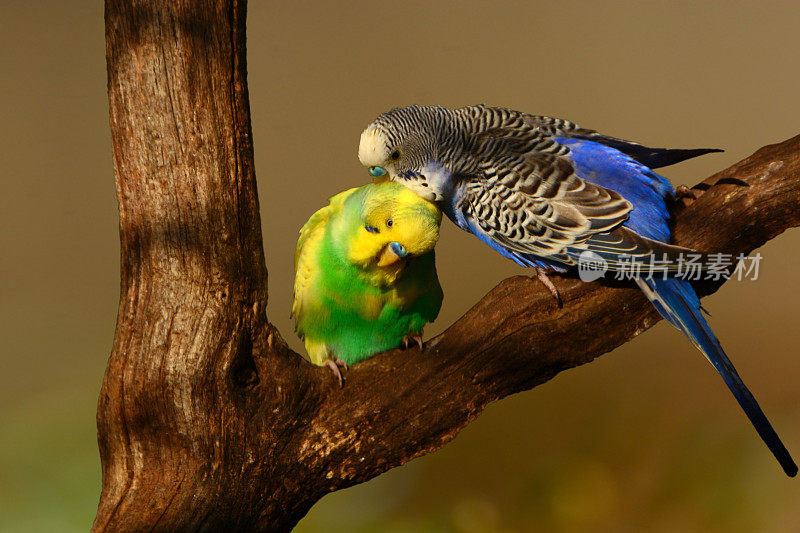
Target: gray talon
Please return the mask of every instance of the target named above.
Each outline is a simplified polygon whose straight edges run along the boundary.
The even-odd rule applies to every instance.
[[[338,358],[336,361],[329,359],[325,361],[325,366],[329,368],[337,379],[339,383],[340,388],[344,387],[343,386],[344,379],[341,373],[339,366],[339,361],[345,363]],[[344,368],[346,370],[346,364]]]

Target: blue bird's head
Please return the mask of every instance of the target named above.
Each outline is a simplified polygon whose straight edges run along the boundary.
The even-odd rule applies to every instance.
[[[434,126],[440,122],[431,119],[443,110],[437,108],[413,106],[405,108],[396,108],[381,115],[363,131],[360,139],[358,155],[361,164],[367,167],[375,183],[389,180],[397,182],[410,189],[423,198],[433,201],[441,199],[433,184],[434,179],[429,173],[430,169],[444,168],[438,159],[439,131]]]

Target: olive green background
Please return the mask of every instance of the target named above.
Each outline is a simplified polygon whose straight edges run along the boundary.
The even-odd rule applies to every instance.
[[[270,275],[270,317],[296,349],[302,350],[289,321],[293,248],[300,225],[334,193],[369,180],[356,155],[360,131],[380,112],[393,106],[418,103],[454,106],[485,103],[572,119],[587,127],[662,147],[723,147],[726,151],[664,170],[675,184],[693,183],[767,145],[800,133],[800,5],[796,2],[347,2],[251,2],[248,35],[251,102],[265,249]],[[487,532],[498,531],[800,531],[800,481],[786,479],[710,366],[679,333],[663,323],[591,364],[564,373],[542,386],[492,405],[445,448],[360,486],[325,497],[298,526],[300,532],[377,531]],[[118,233],[107,116],[102,3],[5,1],[0,4],[0,466],[0,531],[87,531],[93,517],[99,492],[100,470],[95,438],[95,404],[113,335],[118,294]],[[732,282],[703,302],[713,314],[711,324],[791,451],[800,458],[800,278],[800,234],[795,229],[764,246],[759,281]],[[524,272],[445,221],[437,256],[446,297],[442,315],[427,333],[439,333],[504,276]]]

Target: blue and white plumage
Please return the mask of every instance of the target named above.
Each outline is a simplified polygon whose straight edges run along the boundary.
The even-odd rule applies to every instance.
[[[414,106],[394,109],[378,117],[361,135],[359,158],[374,177],[393,179],[425,198],[436,202],[452,221],[519,265],[563,272],[578,263],[582,253],[590,251],[604,259],[610,270],[622,270],[631,259],[668,258],[663,269],[674,272],[680,254],[692,251],[670,244],[668,204],[675,194],[669,182],[652,170],[715,150],[682,150],[654,149],[586,129],[569,121],[480,105],[453,110],[441,107]],[[689,281],[660,275],[638,278],[636,282],[666,320],[687,335],[717,369],[758,432],[789,476],[797,474],[797,466],[727,357],[700,310],[700,303]]]

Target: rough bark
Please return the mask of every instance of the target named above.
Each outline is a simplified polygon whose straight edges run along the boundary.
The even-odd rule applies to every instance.
[[[254,172],[245,61],[245,6],[243,1],[105,1],[109,100],[113,153],[120,216],[121,293],[115,337],[98,405],[98,430],[104,483],[93,531],[288,530],[326,493],[359,483],[445,444],[491,401],[540,384],[565,369],[588,362],[636,336],[660,319],[636,288],[556,278],[565,305],[560,309],[535,280],[520,276],[504,280],[443,334],[429,342],[426,350],[391,351],[352,368],[341,391],[326,369],[314,367],[288,348],[267,318],[267,281]],[[800,221],[800,136],[767,148],[698,185],[698,200],[676,206],[675,232],[677,243],[708,251],[747,253]],[[701,286],[703,293],[714,292],[719,283]]]

